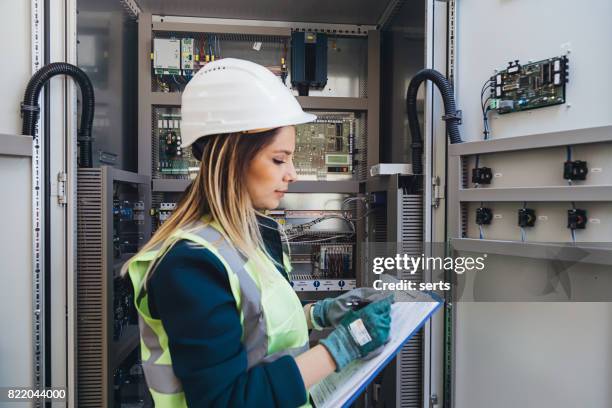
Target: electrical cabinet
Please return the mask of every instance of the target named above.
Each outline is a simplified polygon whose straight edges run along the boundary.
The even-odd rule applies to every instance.
[[[338,26],[336,32],[302,24],[278,22],[274,23],[158,16],[142,13],[139,20],[140,65],[139,94],[140,105],[139,158],[139,173],[152,175],[153,205],[150,212],[150,225],[155,230],[174,210],[183,192],[199,172],[199,162],[194,159],[190,149],[182,149],[180,130],[180,96],[186,84],[199,69],[214,60],[230,57],[246,59],[264,65],[290,88],[292,83],[291,73],[293,44],[292,33],[305,38],[319,38],[312,44],[323,54],[318,61],[327,69],[326,82],[313,87],[308,96],[297,97],[303,108],[318,115],[317,121],[296,127],[297,136],[295,162],[299,180],[290,186],[289,194],[281,203],[281,208],[268,214],[285,226],[288,247],[295,272],[294,288],[304,300],[321,297],[323,293],[344,291],[355,287],[363,274],[357,242],[364,237],[363,218],[367,205],[360,188],[368,177],[367,168],[376,162],[378,156],[379,100],[378,78],[379,62],[375,57],[380,53],[380,36],[374,28],[346,26]],[[160,69],[159,59],[181,64],[181,70]],[[152,50],[152,62],[148,57],[148,49]],[[323,47],[316,41],[324,41],[327,47]],[[174,56],[180,45],[180,55]]]
[[[448,146],[448,155],[435,147],[447,144],[439,120],[430,124],[434,140],[431,177],[447,177],[447,214],[432,209],[433,230],[441,231],[454,256],[487,255],[486,272],[457,276],[457,285],[449,296],[444,340],[445,406],[464,407],[513,406],[610,406],[605,384],[597,379],[609,376],[611,368],[598,363],[601,353],[608,353],[604,342],[592,341],[592,336],[609,340],[612,332],[600,324],[611,316],[610,303],[604,292],[612,287],[612,278],[609,273],[612,262],[612,170],[608,163],[612,145],[612,110],[605,108],[612,83],[609,78],[593,79],[591,67],[609,65],[612,55],[596,45],[600,38],[610,38],[612,31],[603,16],[612,13],[610,2],[595,0],[577,9],[570,2],[544,1],[535,6],[526,2],[449,2],[443,7],[432,2],[432,33],[439,38],[430,45],[431,64],[450,75],[463,117],[462,132],[464,143]],[[520,21],[520,29],[499,30],[500,22]],[[543,18],[564,30],[541,29]],[[587,367],[591,375],[589,379],[571,375]],[[436,119],[439,108],[434,94],[434,104],[427,107]],[[496,32],[494,36],[483,36],[482,32]],[[582,21],[590,21],[585,31]]]

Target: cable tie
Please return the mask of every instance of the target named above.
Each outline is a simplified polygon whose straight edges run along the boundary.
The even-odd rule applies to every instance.
[[[446,114],[441,117],[442,120],[447,121],[452,121],[450,120],[457,121],[459,125],[460,124],[462,123],[462,112],[461,110],[457,110],[453,113]]]
[[[21,117],[23,117],[23,113],[26,112],[40,112],[40,106],[38,105],[27,105],[22,102],[21,105]]]

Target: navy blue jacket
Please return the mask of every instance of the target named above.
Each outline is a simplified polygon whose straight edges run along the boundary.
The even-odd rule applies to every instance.
[[[242,327],[225,268],[216,256],[202,246],[186,241],[179,241],[166,255],[152,273],[148,288],[149,305],[152,316],[161,319],[168,336],[174,373],[182,383],[189,407],[295,407],[306,403],[306,390],[300,373],[293,357],[285,356],[271,363],[262,363],[247,369],[247,353],[241,342]],[[261,227],[262,235],[271,255],[282,264],[282,249],[279,231]],[[287,277],[286,273],[282,267],[280,273]]]

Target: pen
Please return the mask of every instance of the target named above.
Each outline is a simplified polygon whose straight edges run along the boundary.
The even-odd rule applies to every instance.
[[[346,306],[355,311],[359,310],[363,308],[371,303],[371,301],[363,299],[358,299],[350,301],[349,301],[345,303]]]

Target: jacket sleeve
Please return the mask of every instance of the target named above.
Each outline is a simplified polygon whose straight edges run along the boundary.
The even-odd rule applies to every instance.
[[[168,336],[174,373],[182,383],[189,407],[295,407],[306,403],[307,393],[300,373],[293,357],[285,356],[271,363],[262,363],[247,369],[247,353],[241,341],[242,327],[225,268],[218,258],[205,248],[186,241],[180,241],[170,250],[155,269],[149,283],[149,303],[161,320]]]

